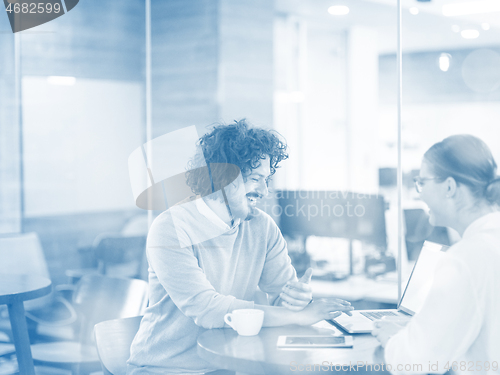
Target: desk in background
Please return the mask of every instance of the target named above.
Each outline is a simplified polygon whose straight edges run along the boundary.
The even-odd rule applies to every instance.
[[[9,317],[14,338],[14,341],[19,368],[20,373],[24,375],[33,375],[35,374],[29,339],[24,307],[23,302],[44,296],[51,292],[51,280],[44,277],[29,275],[2,274],[0,277],[0,304],[8,305]]]
[[[356,275],[340,281],[334,281],[311,280],[310,284],[313,291],[313,296],[317,298],[326,297],[335,297],[354,302],[363,300],[373,302],[387,304],[397,304],[398,300],[397,296],[398,292],[397,282],[389,281],[378,281],[368,278],[363,275]]]

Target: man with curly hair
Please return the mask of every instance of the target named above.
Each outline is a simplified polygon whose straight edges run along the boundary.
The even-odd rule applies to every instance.
[[[148,236],[147,252],[149,265],[150,302],[131,348],[131,356],[128,363],[128,374],[200,374],[215,370],[212,366],[197,355],[196,341],[201,328],[224,328],[224,315],[236,309],[260,309],[265,312],[264,326],[279,326],[289,324],[309,325],[324,319],[330,319],[352,309],[349,303],[341,300],[313,301],[310,287],[307,283],[310,273],[299,281],[287,252],[286,243],[279,229],[271,217],[256,207],[257,201],[268,194],[267,183],[282,161],[288,158],[286,146],[274,132],[250,127],[242,120],[229,125],[216,126],[211,132],[201,137],[198,143],[199,149],[186,174],[188,184],[195,196],[165,211],[154,221]],[[252,299],[259,288],[268,295],[269,305],[257,305]]]

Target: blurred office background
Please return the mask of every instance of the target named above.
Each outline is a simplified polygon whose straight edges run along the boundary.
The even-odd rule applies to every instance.
[[[395,256],[397,247],[397,83],[396,64],[397,42],[397,10],[393,0],[217,0],[151,0],[151,99],[146,94],[146,9],[144,0],[82,0],[70,13],[39,27],[12,35],[6,14],[0,17],[0,233],[7,236],[36,232],[54,285],[68,283],[68,270],[97,267],[95,248],[102,234],[142,237],[147,233],[147,213],[136,207],[130,185],[127,160],[131,153],[147,141],[147,109],[151,106],[151,138],[195,124],[200,134],[211,124],[245,118],[256,126],[275,129],[287,139],[290,157],[272,180],[269,212],[278,220],[276,191],[345,191],[382,196],[386,203],[383,213],[384,226],[374,226],[387,241],[379,251]],[[434,143],[452,134],[465,133],[475,134],[487,142],[498,162],[500,153],[500,10],[494,1],[473,1],[403,0],[403,92],[403,208],[417,210],[424,208],[414,190],[412,176],[417,175],[423,153]],[[309,243],[313,258],[332,251],[332,243],[318,238]],[[304,252],[304,238],[317,233],[298,233],[298,245],[294,245],[294,233],[290,233],[291,251]],[[411,229],[411,211],[407,219],[405,231],[415,232],[426,214],[421,210]],[[434,228],[424,227],[415,242],[430,234]],[[141,276],[137,270],[126,275]],[[345,263],[335,270],[345,270]]]

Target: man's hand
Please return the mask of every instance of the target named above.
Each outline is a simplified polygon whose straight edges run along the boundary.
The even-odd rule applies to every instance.
[[[313,301],[309,304],[301,311],[297,312],[298,324],[303,325],[311,325],[326,319],[334,319],[342,314],[342,312],[349,314],[353,308],[349,302],[340,299],[332,298],[321,298]]]
[[[312,268],[308,268],[305,273],[297,282],[293,281],[290,281],[284,286],[280,295],[281,301],[282,306],[290,310],[295,311],[299,311],[304,309],[312,300],[312,290],[309,284],[312,274]]]
[[[397,317],[383,317],[383,318],[374,322],[375,329],[372,331],[372,335],[377,338],[381,344],[384,349],[389,339],[403,328],[408,323],[409,319],[406,319]]]

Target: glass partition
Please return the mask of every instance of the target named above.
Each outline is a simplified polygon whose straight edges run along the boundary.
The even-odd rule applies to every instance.
[[[384,1],[353,1],[346,3],[326,1],[304,2],[290,1],[258,2],[225,0],[217,2],[151,1],[151,86],[146,87],[146,1],[118,5],[109,1],[101,3],[83,2],[62,17],[19,33],[2,32],[2,144],[1,189],[2,232],[38,232],[52,270],[62,281],[65,270],[92,262],[80,248],[89,247],[100,232],[120,232],[135,215],[144,218],[146,211],[138,209],[130,190],[127,158],[149,140],[194,125],[199,136],[212,124],[245,118],[253,125],[277,130],[288,142],[290,155],[270,184],[271,192],[261,207],[279,222],[284,213],[280,192],[303,192],[289,220],[324,220],[332,227],[333,239],[318,232],[290,233],[289,249],[304,258],[299,273],[310,263],[337,277],[367,272],[366,257],[395,257],[397,246],[397,191],[396,186],[397,144],[395,55],[397,14],[395,5]],[[449,110],[463,121],[465,106],[452,107],[452,100],[470,99],[469,106],[477,106],[479,99],[488,101],[489,109],[480,111],[485,123],[493,121],[495,92],[483,87],[492,80],[473,82],[483,55],[496,56],[494,49],[474,49],[474,40],[467,39],[461,55],[448,48],[433,56],[421,54],[428,34],[417,33],[419,17],[427,16],[439,24],[440,16],[421,10],[416,17],[405,8],[408,48],[406,82],[405,130],[408,154],[417,155],[432,142],[425,132],[419,124],[429,117],[428,127],[436,130],[433,122]],[[411,68],[430,61],[449,65],[449,72],[434,72],[450,76],[460,60],[465,62],[463,94],[455,86],[440,85],[442,89],[428,93],[422,85],[436,80],[413,76],[412,69],[421,76],[425,71]],[[487,31],[486,20],[481,21],[481,37],[495,33],[493,22]],[[459,38],[464,26],[452,24],[451,37]],[[430,105],[431,97],[446,103],[447,110]],[[407,171],[417,168],[415,160],[405,161]],[[383,271],[391,270],[395,262],[389,259]],[[2,30],[9,30],[8,19],[2,18]],[[297,210],[306,203],[307,211]]]
[[[0,17],[0,233],[19,232],[21,228],[22,194],[20,149],[21,145],[20,140],[21,136],[20,107],[19,99],[20,95],[19,85],[20,81],[20,72],[18,67],[19,59],[18,49],[19,45],[19,37],[11,33],[7,17]]]
[[[313,223],[319,220],[330,228],[330,236],[323,231],[314,230],[298,232],[303,237],[307,237],[306,246],[319,279],[341,278],[348,274],[376,273],[365,260],[373,258],[383,258],[395,253],[397,242],[397,231],[393,217],[397,210],[395,198],[395,175],[391,172],[397,160],[397,149],[393,138],[397,128],[391,124],[386,124],[381,116],[384,105],[394,110],[397,102],[389,100],[380,81],[381,68],[378,57],[382,54],[396,51],[396,14],[394,6],[372,1],[299,3],[277,0],[274,19],[274,127],[285,136],[290,147],[290,158],[276,177],[274,196],[279,200],[283,190],[293,193],[295,212],[284,211],[290,200],[289,196],[284,197],[272,213],[280,215],[285,223],[296,221],[302,228],[306,227],[305,222]],[[376,203],[379,198],[385,199],[387,211]],[[282,225],[282,230],[290,235],[293,231]],[[393,259],[383,266],[394,267]],[[306,207],[303,218],[300,207]],[[299,190],[303,195],[294,195]]]
[[[54,282],[66,281],[65,271],[69,269],[95,265],[89,249],[97,236],[105,232],[120,233],[133,218],[144,213],[136,207],[130,188],[127,160],[131,152],[145,141],[145,107],[144,84],[145,54],[145,2],[82,1],[72,2],[71,11],[49,22],[12,34],[7,17],[0,17],[1,33],[0,103],[1,139],[0,154],[1,214],[1,231],[9,233],[24,232],[37,232]],[[143,225],[142,234],[147,234],[147,226]]]
[[[398,6],[393,0],[263,0],[219,0],[67,1],[63,4],[73,3],[71,12],[35,27],[12,34],[8,17],[0,17],[0,234],[37,232],[54,283],[65,282],[69,270],[96,266],[95,245],[104,234],[145,236],[153,218],[192,192],[176,185],[194,153],[194,143],[214,125],[246,119],[251,125],[277,131],[288,143],[289,156],[269,183],[269,195],[258,205],[276,221],[287,240],[290,257],[300,277],[308,267],[313,267],[316,281],[346,280],[357,288],[354,298],[393,304],[398,300],[396,261],[401,249],[403,284],[425,239],[452,245],[458,238],[457,232],[430,226],[426,207],[415,190],[413,179],[419,172],[422,155],[431,145],[452,134],[470,133],[483,139],[500,161],[500,26],[496,2],[450,0],[446,2],[402,0],[402,51],[397,47]],[[397,53],[402,52],[403,116],[398,117]],[[374,284],[381,280],[389,285],[377,296]],[[402,184],[398,184],[398,156],[402,157]],[[140,276],[136,267],[120,276]],[[397,139],[400,120],[403,128],[402,143]],[[318,292],[335,295],[330,283],[327,290]]]
[[[270,194],[260,206],[278,222],[285,215],[281,228],[288,236],[288,246],[300,275],[311,264],[326,277],[346,277],[349,273],[362,274],[365,270],[365,257],[389,256],[387,268],[393,270],[397,243],[397,209],[394,167],[397,159],[396,126],[384,118],[384,109],[395,110],[396,104],[389,89],[380,82],[384,67],[380,62],[380,56],[396,53],[396,9],[394,5],[375,1],[334,2],[325,0],[310,2],[285,1],[261,2],[223,0],[218,2],[152,2],[152,139],[195,124],[199,135],[207,132],[212,123],[228,123],[244,118],[253,125],[278,131],[288,142],[290,158],[283,162],[270,184]],[[329,235],[317,231],[299,232],[286,228],[284,222],[306,221],[312,229],[314,221],[323,221],[328,227],[337,226]],[[282,191],[302,192],[301,196],[293,200],[295,213],[283,210]],[[352,269],[349,260],[349,250],[354,251]],[[307,206],[305,210],[296,211],[302,204]],[[162,160],[172,160],[166,156]]]
[[[208,131],[210,125],[246,118],[252,125],[277,130],[288,142],[290,156],[270,182],[270,193],[260,206],[281,225],[299,273],[312,264],[320,275],[332,278],[364,274],[374,277],[394,268],[398,245],[397,128],[397,8],[393,1],[377,0],[299,2],[284,0],[254,2],[222,0],[217,2],[173,1],[151,1],[150,87],[146,85],[146,2],[82,2],[65,15],[28,30],[12,33],[6,17],[1,18],[0,115],[0,232],[38,232],[49,264],[56,279],[63,280],[65,270],[92,262],[85,250],[102,232],[120,232],[136,219],[144,235],[146,210],[139,209],[130,190],[128,157],[147,142],[177,130],[194,126],[197,137]],[[500,78],[499,72],[500,54],[497,8],[477,8],[478,1],[443,3],[403,0],[403,108],[403,200],[404,266],[414,261],[423,235],[430,231],[436,240],[454,242],[456,234],[426,226],[421,234],[416,228],[426,221],[426,210],[414,189],[412,179],[418,172],[422,155],[431,145],[451,134],[471,133],[485,140],[499,160]],[[314,222],[327,223],[323,231]],[[150,162],[162,163],[157,155]]]
[[[433,228],[428,222],[427,207],[421,202],[413,184],[412,177],[418,175],[423,154],[433,144],[453,134],[473,134],[487,143],[498,162],[500,155],[500,129],[498,125],[500,118],[500,25],[498,21],[498,6],[493,2],[467,1],[449,1],[444,4],[439,2],[419,3],[406,3],[403,12],[403,108],[402,113],[403,129],[403,166],[405,177],[403,206],[405,222],[407,252],[410,262],[414,262],[425,238],[447,244],[454,243],[459,237],[454,231],[443,228]],[[383,57],[384,64],[387,68],[383,78],[388,82],[394,78],[390,68],[394,64],[395,56],[388,55]],[[384,115],[394,120],[396,114],[389,108]]]

